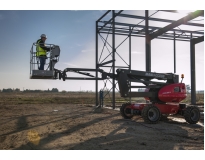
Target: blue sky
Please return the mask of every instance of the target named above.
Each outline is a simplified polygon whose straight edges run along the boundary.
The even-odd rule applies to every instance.
[[[107,10],[94,10],[89,10],[0,10],[0,76],[0,89],[6,88],[35,89],[40,89],[45,90],[55,88],[68,91],[91,90],[95,90],[95,81],[77,81],[43,80],[33,80],[29,79],[29,73],[30,67],[29,63],[30,53],[29,53],[32,43],[39,39],[42,33],[46,34],[48,38],[46,43],[59,45],[61,49],[60,61],[56,64],[55,68],[62,70],[68,67],[95,68],[95,21],[104,14]],[[173,66],[173,42],[166,40],[156,40],[158,39],[152,41],[152,71],[164,73],[174,71]],[[177,42],[176,44],[177,50],[177,74],[185,74],[184,82],[190,85],[190,49],[189,42]],[[133,38],[132,43],[132,69],[139,70],[145,70],[145,49],[144,38]],[[196,89],[200,90],[204,89],[204,42],[196,45]],[[125,46],[129,44],[127,40],[123,45],[119,47],[118,52],[126,61],[127,59],[128,48]],[[116,45],[127,37],[118,36],[116,39]],[[186,15],[184,14],[177,17],[172,14],[172,18],[176,20]],[[118,65],[123,65],[118,56],[116,56]],[[128,23],[139,23],[132,20],[128,20]],[[99,40],[99,48],[102,47],[102,41]],[[99,89],[103,87],[103,82],[100,82],[100,85]],[[135,11],[130,10],[124,12],[131,13]],[[154,10],[150,10],[150,15],[156,11]],[[166,18],[159,14],[158,14],[157,17]],[[138,14],[144,14],[141,10]]]
[[[41,33],[45,33],[48,37],[46,43],[58,44],[61,49],[61,54],[60,59],[61,65],[67,63],[73,59],[81,53],[86,52],[86,45],[89,45],[89,43],[94,43],[95,31],[95,20],[101,16],[105,11],[65,11],[59,10],[61,11],[0,11],[0,45],[1,43],[0,52],[1,57],[0,62],[0,68],[1,79],[0,88],[18,88],[22,89],[22,87],[26,88],[35,89],[46,89],[40,84],[52,82],[51,81],[37,80],[29,80],[29,60],[30,54],[29,52],[33,42],[40,38]],[[56,81],[55,82],[65,85],[68,82]],[[53,83],[48,88],[54,87],[58,87]],[[65,65],[58,69],[64,69],[67,65]]]

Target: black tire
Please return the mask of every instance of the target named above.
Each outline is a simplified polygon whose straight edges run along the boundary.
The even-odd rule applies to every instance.
[[[200,111],[198,107],[194,106],[191,106],[187,107],[184,113],[184,117],[186,121],[187,122],[191,124],[196,124],[200,119]]]
[[[146,123],[149,123],[154,124],[158,123],[161,118],[161,113],[159,109],[155,106],[151,105],[148,105],[144,107],[142,111],[142,117]]]
[[[126,112],[127,106],[131,105],[129,104],[131,103],[125,103],[124,105],[123,103],[120,109],[120,112],[123,118],[127,119],[131,119],[134,115],[133,115],[130,113],[131,114],[127,113]]]

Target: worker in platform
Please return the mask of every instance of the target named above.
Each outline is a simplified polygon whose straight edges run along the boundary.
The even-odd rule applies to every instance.
[[[40,61],[40,65],[39,70],[44,70],[45,60],[46,62],[47,56],[47,52],[50,51],[50,48],[49,48],[45,46],[45,42],[47,38],[48,37],[44,34],[42,34],[41,37],[41,39],[38,39],[36,43],[36,55],[39,59]]]

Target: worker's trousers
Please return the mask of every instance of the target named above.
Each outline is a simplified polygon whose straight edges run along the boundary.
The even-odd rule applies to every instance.
[[[40,64],[39,70],[44,70],[45,60],[46,62],[46,56],[39,56]]]

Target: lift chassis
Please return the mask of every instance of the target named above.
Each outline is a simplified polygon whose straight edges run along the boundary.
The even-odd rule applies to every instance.
[[[181,82],[179,82],[179,76],[175,74],[171,73],[162,73],[150,72],[134,70],[118,69],[116,70],[117,74],[107,73],[100,69],[96,70],[97,69],[72,68],[67,68],[63,71],[55,70],[55,78],[63,79],[65,81],[66,79],[89,80],[102,80],[110,78],[113,78],[118,81],[119,89],[121,97],[144,97],[148,103],[126,103],[121,105],[120,111],[121,115],[126,119],[130,119],[136,115],[141,115],[145,122],[150,123],[158,123],[161,118],[170,115],[182,115],[188,123],[193,124],[197,123],[200,118],[200,112],[198,106],[188,106],[179,102],[185,99],[187,95],[186,93],[186,89],[185,85],[182,81],[184,77],[182,76]],[[67,76],[67,72],[73,72],[88,76],[87,78],[71,77]],[[96,71],[100,72],[102,76],[100,79],[86,72],[96,72]],[[131,88],[145,88],[145,92],[131,92]],[[140,83],[145,85],[143,86],[132,86],[131,83]],[[153,81],[154,79],[160,80],[162,81]]]

